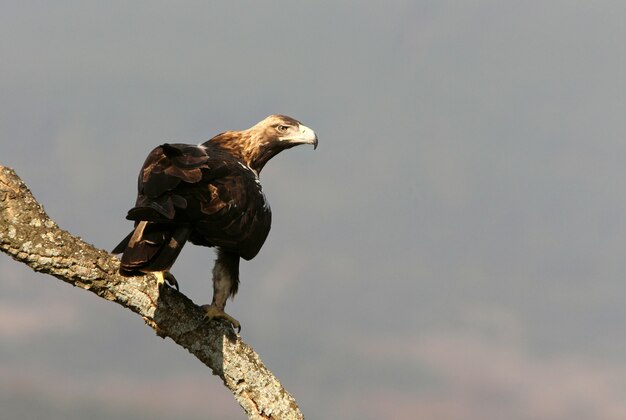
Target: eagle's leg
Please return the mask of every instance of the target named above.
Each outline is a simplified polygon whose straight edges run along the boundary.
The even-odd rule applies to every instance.
[[[218,256],[213,271],[213,288],[214,292],[213,299],[211,304],[202,306],[206,313],[205,317],[211,320],[218,317],[227,320],[235,328],[239,331],[241,330],[241,325],[236,319],[227,314],[224,310],[228,297],[236,294],[238,288],[239,278],[239,255],[218,249]]]

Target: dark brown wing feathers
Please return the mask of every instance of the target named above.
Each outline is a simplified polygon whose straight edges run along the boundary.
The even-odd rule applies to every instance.
[[[202,146],[179,144],[164,144],[154,149],[148,156],[139,175],[137,205],[128,212],[127,218],[136,221],[136,228],[113,251],[124,252],[120,272],[128,276],[146,272],[170,269],[187,239],[196,245],[219,246],[248,260],[257,254],[269,232],[271,215],[256,174],[229,151],[209,142]]]
[[[121,259],[120,273],[127,276],[138,275],[148,271],[168,271],[175,261],[187,240],[190,232],[190,228],[185,226],[181,226],[173,228],[169,225],[158,223],[143,221],[138,223],[128,242]]]

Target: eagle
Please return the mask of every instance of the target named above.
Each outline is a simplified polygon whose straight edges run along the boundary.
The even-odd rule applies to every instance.
[[[202,305],[208,319],[224,319],[240,331],[240,323],[224,311],[227,299],[238,292],[240,259],[250,260],[258,254],[268,235],[271,224],[271,210],[259,179],[260,172],[269,160],[282,151],[303,144],[310,144],[317,149],[318,139],[314,131],[293,118],[283,115],[272,115],[246,130],[224,132],[199,145],[172,143],[164,143],[150,152],[141,168],[138,179],[138,193],[135,206],[129,210],[126,218],[134,222],[134,229],[113,250],[114,254],[122,254],[119,274],[127,277],[152,273],[157,277],[159,290],[166,282],[178,289],[178,282],[170,271],[187,240],[196,245],[216,248],[217,257],[212,271],[213,297],[211,305]]]

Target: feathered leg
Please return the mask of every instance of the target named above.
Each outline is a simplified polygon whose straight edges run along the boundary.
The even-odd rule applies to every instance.
[[[206,313],[206,317],[210,320],[216,318],[221,318],[226,320],[231,323],[233,327],[240,331],[241,327],[240,323],[234,318],[224,312],[225,305],[229,296],[234,296],[238,290],[239,278],[239,255],[218,249],[216,262],[213,271],[213,287],[214,293],[211,305],[204,305],[202,306]]]

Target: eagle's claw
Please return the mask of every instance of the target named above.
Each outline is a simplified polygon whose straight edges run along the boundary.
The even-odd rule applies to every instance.
[[[171,272],[166,272],[164,276],[164,278],[170,286],[173,286],[178,291],[180,291],[178,282],[177,281],[173,274],[169,273]]]
[[[169,285],[175,287],[178,292],[179,290],[179,286],[177,281],[175,277],[168,271],[160,271],[158,272],[154,272],[155,277],[156,275],[157,281],[157,285],[160,291],[167,281],[168,286]]]
[[[238,333],[241,331],[241,324],[237,320],[215,306],[211,305],[202,305],[201,307],[205,312],[205,319],[212,320],[216,318],[220,318],[226,320],[231,324],[233,328],[236,328]]]

